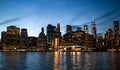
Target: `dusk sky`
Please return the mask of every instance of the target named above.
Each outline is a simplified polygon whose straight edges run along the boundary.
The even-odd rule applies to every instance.
[[[64,34],[66,30],[66,25],[69,24],[75,26],[81,26],[83,29],[83,25],[86,24],[89,26],[89,33],[91,33],[91,31],[90,27],[92,18],[95,20],[97,29],[97,33],[105,33],[108,27],[109,26],[113,28],[113,21],[115,20],[119,20],[120,22],[120,0],[0,0],[0,32],[5,31],[6,31],[6,27],[12,25],[16,26],[20,28],[27,28],[28,30],[28,35],[31,36],[38,36],[41,30],[41,27],[44,27],[45,29],[45,34],[46,32],[46,26],[49,24],[55,25],[56,26],[59,21],[60,23],[61,27],[61,31],[63,35]]]

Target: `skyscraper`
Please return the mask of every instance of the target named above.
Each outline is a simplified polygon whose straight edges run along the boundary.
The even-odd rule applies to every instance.
[[[22,28],[21,31],[21,37],[28,37],[27,29],[26,28]]]
[[[6,41],[7,36],[7,32],[3,31],[1,34],[1,37],[2,49],[6,49],[6,43],[7,39]]]
[[[71,33],[72,31],[72,26],[70,25],[66,25],[66,31],[67,33]]]
[[[84,25],[84,33],[88,34],[88,26],[86,25]]]
[[[93,47],[96,47],[96,25],[94,20],[93,19],[91,23],[92,29],[91,27],[92,31],[93,41]]]
[[[44,32],[44,28],[42,26],[42,28],[37,40],[37,48],[39,48],[39,50],[44,51],[46,50],[47,46],[47,38]]]
[[[72,44],[72,26],[70,25],[66,25],[66,32],[63,36],[63,38],[65,42],[66,46],[71,46]]]
[[[98,39],[97,48],[103,48],[104,44],[103,37],[103,35],[99,33],[98,35]]]
[[[11,49],[15,48],[19,48],[20,44],[20,28],[19,28],[15,26],[8,26],[7,29],[7,46]]]
[[[114,37],[117,38],[119,37],[119,21],[114,21]]]
[[[108,27],[108,48],[112,48],[115,47],[114,44],[114,38],[113,31],[111,27]]]
[[[52,44],[54,52],[55,51],[59,49],[60,43],[61,34],[60,29],[60,23],[58,23],[57,26],[57,28],[54,28],[53,35]]]
[[[57,32],[60,32],[60,23],[58,23],[57,26]]]
[[[119,21],[114,21],[114,38],[115,40],[114,41],[115,47],[119,47],[120,43],[119,45]]]
[[[20,42],[21,48],[27,48],[27,38],[28,36],[27,29],[23,28],[22,30],[21,28],[21,33]]]
[[[53,34],[54,27],[50,24],[48,24],[47,29],[47,34],[46,32],[47,36],[47,42],[50,46],[52,44]]]
[[[96,25],[94,21],[91,22],[92,30],[92,34],[94,37],[95,40],[96,38]]]

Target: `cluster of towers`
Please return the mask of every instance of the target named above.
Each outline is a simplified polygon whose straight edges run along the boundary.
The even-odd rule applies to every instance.
[[[57,50],[67,48],[71,48],[70,46],[82,47],[93,48],[100,49],[105,49],[114,48],[119,49],[120,47],[120,42],[119,25],[119,21],[114,21],[114,32],[110,26],[104,35],[100,34],[97,34],[96,25],[94,21],[93,22],[92,20],[91,25],[92,34],[89,34],[88,26],[86,25],[84,25],[84,29],[83,31],[81,27],[77,27],[77,30],[75,31],[72,30],[72,26],[70,25],[66,25],[66,32],[62,37],[60,30],[60,23],[57,24],[57,26],[53,26],[52,24],[48,24],[46,31],[46,35],[45,36],[44,29],[42,26],[41,31],[38,37],[28,36],[28,33],[26,28],[23,28],[20,30],[21,29],[15,26],[9,26],[7,27],[7,31],[3,31],[1,34],[1,41],[2,47],[0,48],[4,50],[17,49],[36,49],[42,51],[53,50]]]

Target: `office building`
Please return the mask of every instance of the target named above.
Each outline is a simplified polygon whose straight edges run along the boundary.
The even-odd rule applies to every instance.
[[[7,36],[6,40],[7,38],[6,44],[7,42],[7,47],[11,49],[15,48],[19,48],[20,44],[20,28],[19,28],[15,26],[8,26],[7,29]]]
[[[27,48],[28,45],[27,42],[28,35],[27,30],[26,28],[22,28],[21,31],[20,43],[20,47],[23,48]]]
[[[44,32],[44,28],[42,26],[42,28],[37,40],[37,49],[38,47],[40,51],[45,51],[47,48],[47,38]]]
[[[114,45],[116,48],[120,48],[119,44],[120,46],[120,40],[119,27],[119,21],[114,21]]]

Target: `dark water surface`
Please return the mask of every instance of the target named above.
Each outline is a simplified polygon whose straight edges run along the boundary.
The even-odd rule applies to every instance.
[[[0,52],[0,70],[120,70],[120,52],[59,52],[61,53],[55,52]]]

